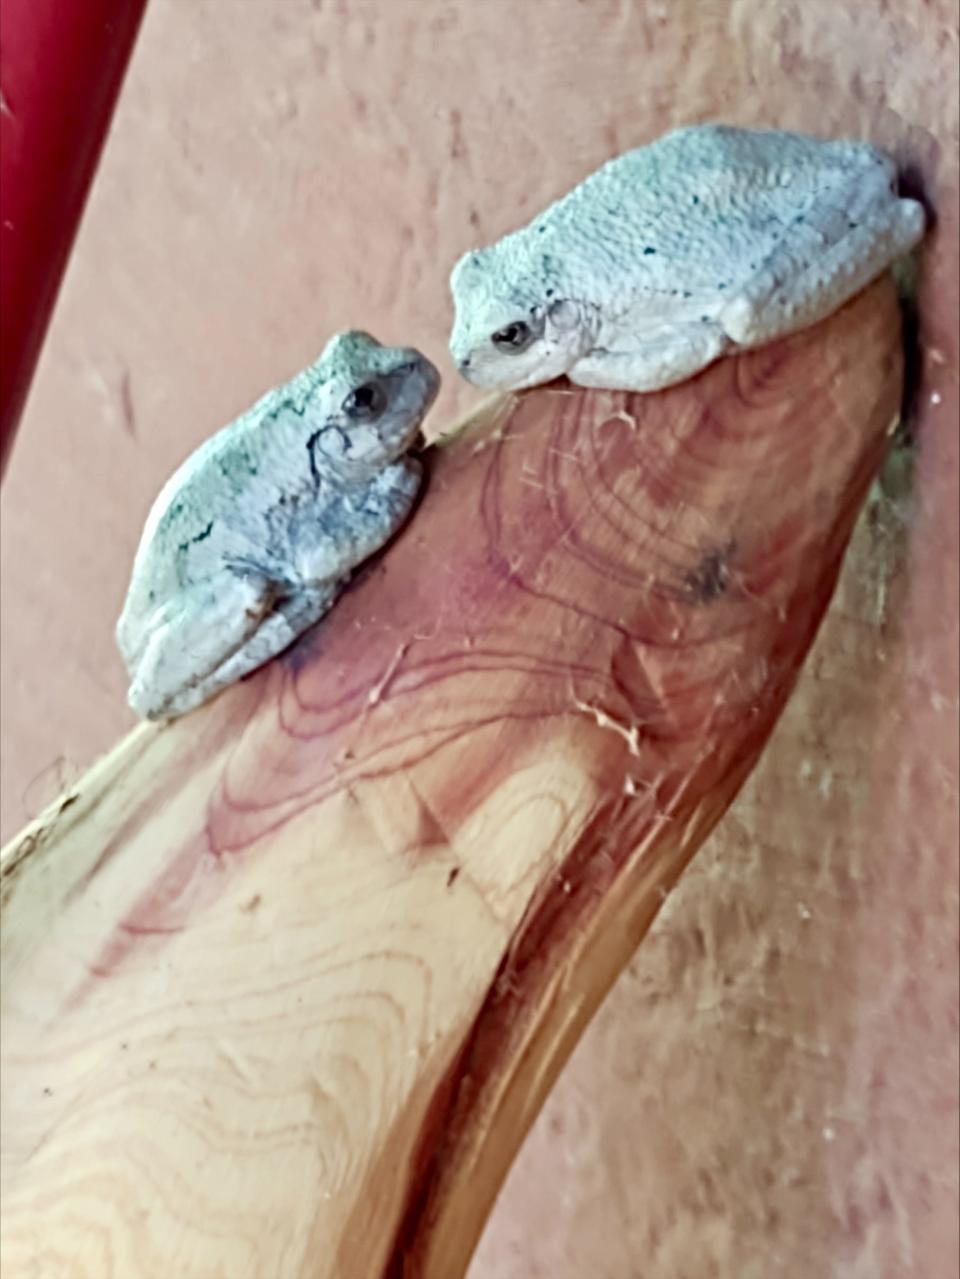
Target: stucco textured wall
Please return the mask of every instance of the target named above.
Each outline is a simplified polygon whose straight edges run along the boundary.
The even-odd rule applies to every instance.
[[[922,377],[913,399],[914,480],[877,495],[859,530],[838,594],[796,695],[754,779],[686,877],[576,1052],[512,1172],[471,1271],[471,1279],[862,1277],[948,1277],[957,1273],[957,472],[957,35],[949,0],[674,3],[558,0],[357,0],[156,0],[149,12],[3,490],[3,828],[6,836],[130,725],[112,631],[144,513],[161,481],[192,446],[266,388],[312,358],[332,330],[354,324],[422,347],[450,376],[433,427],[472,401],[446,364],[447,270],[461,251],[515,226],[606,158],[677,123],[714,118],[868,137],[893,149],[938,215],[922,264],[919,300]]]

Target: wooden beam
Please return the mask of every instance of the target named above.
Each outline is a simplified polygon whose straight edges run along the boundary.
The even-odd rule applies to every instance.
[[[714,367],[687,384],[647,397],[552,386],[492,405],[435,451],[423,504],[397,540],[364,572],[326,621],[281,659],[197,713],[166,727],[140,727],[5,851],[3,863],[3,1257],[14,1273],[193,1277],[460,1276],[504,1173],[565,1058],[690,858],[748,775],[789,694],[833,589],[848,536],[900,406],[901,338],[894,288],[883,280],[815,330]]]

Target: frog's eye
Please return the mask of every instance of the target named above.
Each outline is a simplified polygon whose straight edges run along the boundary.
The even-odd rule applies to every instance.
[[[362,385],[352,390],[342,402],[342,412],[353,422],[369,422],[380,416],[386,405],[386,397],[380,385],[371,382]]]
[[[534,335],[529,325],[521,321],[517,321],[510,324],[501,329],[494,332],[491,336],[492,343],[499,351],[509,354],[520,353],[528,347],[533,339]]]

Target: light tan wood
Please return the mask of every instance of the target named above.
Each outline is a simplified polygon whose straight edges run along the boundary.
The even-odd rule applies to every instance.
[[[646,397],[548,387],[493,407],[435,452],[425,500],[409,526],[319,628],[282,659],[201,711],[166,728],[139,728],[3,854],[3,1257],[12,1274],[288,1279],[390,1275],[453,1279],[462,1272],[504,1172],[566,1055],[688,860],[750,771],[785,701],[829,599],[849,532],[898,410],[901,372],[899,318],[891,284],[882,281],[817,330],[713,368],[686,385]]]

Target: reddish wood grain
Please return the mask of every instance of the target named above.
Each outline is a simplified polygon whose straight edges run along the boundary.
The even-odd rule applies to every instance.
[[[829,600],[850,530],[898,409],[901,373],[899,318],[891,284],[882,281],[816,330],[715,367],[682,386],[648,397],[550,387],[509,400],[435,451],[422,507],[396,541],[357,580],[328,619],[279,661],[198,713],[165,729],[143,728],[9,850],[4,863],[4,1050],[7,1055],[7,1245],[20,1260],[44,1249],[80,1258],[75,1274],[97,1274],[90,1234],[101,1217],[111,1258],[142,1258],[127,1275],[248,1273],[451,1277],[462,1272],[501,1178],[561,1063],[687,861],[736,793],[776,721]],[[242,1004],[245,1041],[269,1056],[277,1012],[304,1022],[282,1066],[289,1105],[317,1089],[334,1111],[311,1136],[255,1142],[269,1089],[210,1028],[210,1044],[191,1039],[189,1078],[205,1081],[172,1101],[148,1001],[164,973],[157,1023],[169,1037],[215,1021],[218,998]],[[232,1109],[214,1146],[244,1167],[242,1195],[185,1162],[206,1097],[240,1070],[246,1080],[239,1106],[253,1117],[241,1142]],[[125,1042],[124,1085],[101,1104],[78,1061],[100,1035]],[[125,1151],[157,1147],[221,1226],[188,1219],[165,1181]],[[135,1209],[147,1203],[179,1229],[171,1251],[145,1249]],[[343,1162],[303,1188],[304,1167],[329,1146]],[[283,1184],[298,1202],[280,1226],[266,1203]],[[304,1013],[287,1008],[294,967],[303,986]],[[238,1224],[228,1246],[218,1234],[232,1212]],[[53,1097],[36,1097],[40,1062]],[[270,930],[252,930],[269,902]]]

